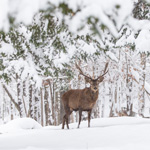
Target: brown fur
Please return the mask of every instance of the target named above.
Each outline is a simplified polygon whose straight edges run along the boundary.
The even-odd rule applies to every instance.
[[[69,130],[68,119],[68,118],[72,112],[73,111],[79,111],[79,120],[78,129],[81,121],[82,111],[88,111],[88,127],[90,127],[90,118],[92,109],[94,106],[98,98],[98,88],[99,82],[102,82],[102,78],[101,80],[91,80],[90,82],[91,86],[88,88],[72,90],[70,90],[63,94],[62,99],[62,101],[64,105],[65,113],[66,113],[63,119],[62,129],[64,129],[65,123],[66,121],[67,127]]]
[[[63,94],[62,98],[62,102],[64,106],[65,112],[65,114],[63,118],[62,128],[63,130],[66,122],[66,124],[68,129],[69,129],[68,120],[68,118],[72,112],[73,111],[79,111],[79,118],[78,129],[81,121],[82,111],[88,111],[88,127],[90,127],[90,120],[92,108],[93,108],[98,98],[99,84],[101,82],[104,80],[104,75],[109,71],[106,71],[108,66],[108,61],[105,66],[104,73],[104,74],[100,76],[96,79],[92,79],[92,78],[84,74],[81,68],[76,64],[76,68],[79,70],[80,74],[84,76],[86,82],[90,83],[90,87],[88,88],[72,90],[70,90]]]
[[[62,100],[65,105],[65,107],[69,107],[71,111],[72,110],[78,110],[79,108],[83,110],[84,111],[86,111],[92,109],[98,97],[98,90],[95,94],[90,88],[84,88],[86,89],[82,89],[70,90],[67,92],[62,96]]]

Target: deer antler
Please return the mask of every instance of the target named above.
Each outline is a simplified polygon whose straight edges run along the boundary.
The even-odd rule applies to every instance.
[[[104,76],[106,73],[108,73],[107,67],[108,68],[108,64],[110,63],[108,62],[105,64],[104,74],[102,76]],[[107,70],[107,71],[106,71]]]
[[[108,67],[109,62],[108,61],[105,65],[104,73],[105,73]],[[107,72],[108,72],[108,71],[107,70]]]
[[[105,64],[104,73],[97,78],[98,79],[106,74],[105,74],[108,73],[107,67],[108,68],[108,64],[110,63],[108,62]],[[107,71],[106,71],[107,70]]]
[[[78,70],[79,70],[80,74],[90,79],[92,79],[92,78],[84,74],[82,70],[77,64],[77,62],[75,65]]]

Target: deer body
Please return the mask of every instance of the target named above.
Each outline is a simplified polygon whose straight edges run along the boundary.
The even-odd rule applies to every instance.
[[[80,109],[84,110],[82,111],[87,111],[92,109],[98,98],[98,90],[95,94],[90,88],[86,88],[82,89],[70,90],[63,95],[62,98],[63,103],[65,104],[64,107],[68,107],[70,110],[71,111],[76,111]]]
[[[108,64],[108,62],[105,67],[104,74],[100,76],[96,79],[94,79],[88,76],[87,77],[76,63],[76,66],[77,68],[84,77],[85,75],[85,78],[86,82],[90,83],[90,87],[82,89],[72,89],[63,94],[62,98],[62,102],[64,106],[65,114],[63,118],[62,128],[63,130],[66,122],[66,124],[68,129],[69,129],[68,120],[69,117],[73,110],[74,111],[79,111],[79,118],[78,129],[81,121],[82,111],[87,111],[88,113],[88,127],[90,127],[90,122],[91,112],[98,98],[99,92],[99,83],[103,81],[104,79],[103,75],[104,76],[107,72],[106,71]]]

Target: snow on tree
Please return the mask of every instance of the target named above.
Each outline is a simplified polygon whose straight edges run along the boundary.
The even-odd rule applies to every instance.
[[[34,1],[25,0],[17,1],[1,0],[1,7],[8,8],[0,14],[0,29],[3,30],[0,34],[0,73],[3,102],[0,106],[0,112],[7,116],[11,114],[15,117],[20,116],[21,117],[25,116],[33,118],[38,121],[43,125],[60,124],[63,111],[61,101],[61,95],[70,88],[83,88],[87,86],[83,78],[79,76],[74,64],[79,63],[82,69],[91,76],[96,77],[100,75],[105,63],[109,61],[109,71],[104,83],[100,85],[100,95],[92,117],[94,118],[101,117],[124,116],[134,116],[138,114],[144,117],[150,116],[149,100],[150,90],[149,85],[150,81],[147,75],[149,68],[149,50],[150,46],[149,41],[150,36],[149,5],[145,2],[135,2],[131,0],[121,1],[123,0],[108,0],[104,1],[94,0],[87,0],[79,1],[75,0],[55,1],[56,0]],[[77,116],[74,112],[71,117],[72,122],[77,121]],[[83,118],[86,118],[85,113]],[[20,3],[19,7],[16,6]],[[4,113],[7,109],[7,113]]]
[[[34,15],[41,9],[45,8],[48,1],[49,0],[32,0],[34,1],[26,0],[1,0],[0,3],[0,29],[2,29],[7,32],[12,25],[13,24],[20,24],[20,22],[22,22],[26,24],[30,24],[32,21]]]

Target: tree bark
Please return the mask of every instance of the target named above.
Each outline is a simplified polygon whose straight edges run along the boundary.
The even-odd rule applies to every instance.
[[[139,115],[144,117],[144,113],[145,101],[145,92],[144,88],[145,84],[145,75],[146,61],[146,54],[145,53],[141,53],[141,68],[142,70],[140,72],[139,87],[139,96],[138,94],[139,99],[138,103],[139,107],[138,112]]]
[[[28,113],[31,118],[33,118],[33,93],[32,84],[30,84],[29,89],[29,112]]]
[[[50,112],[48,98],[48,91],[46,87],[45,88],[44,101],[45,112],[46,126],[51,125],[50,118]]]
[[[37,105],[39,101],[38,90],[36,88],[34,91],[34,96],[35,94],[34,99],[34,104],[35,102],[34,107],[34,120],[38,121],[38,105]]]
[[[54,90],[53,86],[54,86],[50,81],[49,79],[49,85],[50,95],[51,107],[52,115],[53,123],[56,124],[56,120],[55,109],[54,96],[53,92],[54,94]]]
[[[43,92],[41,87],[40,91],[41,99],[41,125],[44,126],[44,122],[43,117],[44,119],[43,114]]]
[[[127,92],[126,96],[127,100],[127,112],[128,116],[132,116],[132,108],[133,106],[131,97],[132,87],[132,79],[130,75],[129,77],[129,74],[130,70],[129,72],[130,66],[130,59],[129,61],[126,54],[126,82]]]
[[[3,87],[10,99],[18,111],[19,113],[20,111],[20,107],[19,107],[18,103],[15,102],[15,100],[10,92],[7,88],[6,85],[3,84]]]

